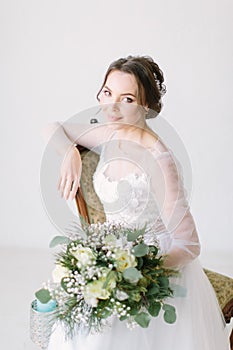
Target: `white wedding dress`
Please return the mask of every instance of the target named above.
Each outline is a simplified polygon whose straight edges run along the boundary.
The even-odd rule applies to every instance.
[[[151,241],[155,238],[159,241],[162,253],[169,253],[169,265],[180,268],[180,276],[171,282],[183,287],[186,292],[168,300],[176,307],[177,315],[177,320],[174,325],[165,323],[162,316],[153,318],[148,328],[144,329],[138,326],[132,330],[127,329],[125,322],[113,319],[111,328],[106,329],[103,333],[82,338],[80,337],[66,342],[61,328],[57,326],[50,339],[49,350],[118,350],[122,349],[145,350],[228,350],[229,346],[227,330],[214,292],[197,258],[200,250],[198,238],[194,222],[187,202],[183,185],[181,167],[171,151],[159,140],[150,148],[143,148],[138,144],[130,142],[123,142],[113,138],[112,142],[104,145],[101,152],[101,157],[94,176],[94,184],[96,192],[101,200],[105,210],[107,220],[125,222],[133,227],[147,225],[146,239]]]

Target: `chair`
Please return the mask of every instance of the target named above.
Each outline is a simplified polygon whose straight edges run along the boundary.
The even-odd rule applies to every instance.
[[[82,174],[80,183],[80,187],[77,193],[76,197],[76,201],[80,217],[88,223],[105,222],[105,216],[103,207],[94,189],[93,184],[93,175],[99,160],[99,155],[81,146],[77,146],[79,150],[82,160]],[[216,293],[218,301],[223,313],[226,323],[230,323],[231,319],[233,316],[233,279],[231,278],[207,269],[203,269],[209,279]],[[231,349],[233,350],[233,330],[232,330],[230,338]]]

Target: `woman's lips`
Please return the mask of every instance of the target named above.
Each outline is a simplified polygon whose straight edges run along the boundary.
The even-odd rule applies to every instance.
[[[116,116],[108,116],[108,120],[113,121],[118,121],[123,118]]]

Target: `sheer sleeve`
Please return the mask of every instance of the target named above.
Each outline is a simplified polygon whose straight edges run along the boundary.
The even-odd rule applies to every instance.
[[[180,164],[171,151],[160,152],[161,153],[155,157],[156,161],[156,166],[159,171],[155,171],[156,176],[154,177],[153,186],[156,194],[156,198],[160,211],[161,218],[167,230],[171,234],[172,242],[171,247],[167,253],[166,264],[167,267],[180,267],[185,265],[197,257],[200,252],[200,244],[196,228],[187,200],[183,182],[182,170]]]

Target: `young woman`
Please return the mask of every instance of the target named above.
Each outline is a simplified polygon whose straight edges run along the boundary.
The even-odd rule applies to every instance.
[[[100,160],[93,178],[95,189],[104,207],[107,220],[122,221],[132,226],[148,224],[148,239],[155,237],[160,242],[161,250],[166,256],[166,267],[176,267],[181,271],[176,283],[186,288],[186,296],[176,297],[171,301],[177,309],[177,322],[169,326],[160,317],[153,319],[147,329],[138,327],[132,330],[127,329],[123,322],[114,318],[111,328],[100,334],[75,339],[71,342],[65,342],[61,328],[57,328],[51,338],[49,350],[75,349],[80,350],[114,350],[118,349],[149,350],[155,349],[172,350],[224,350],[229,348],[224,320],[213,290],[197,258],[201,250],[196,229],[185,195],[180,167],[172,152],[152,130],[147,123],[147,119],[155,117],[161,110],[162,104],[161,99],[165,91],[163,74],[157,64],[149,57],[134,57],[130,56],[113,62],[108,69],[102,85],[97,95],[101,110],[106,119],[105,123],[89,126],[78,124],[57,124],[55,143],[60,153],[64,155],[58,187],[63,197],[73,199],[78,189],[82,165],[81,159],[75,144],[79,144],[91,149],[99,148]]]

